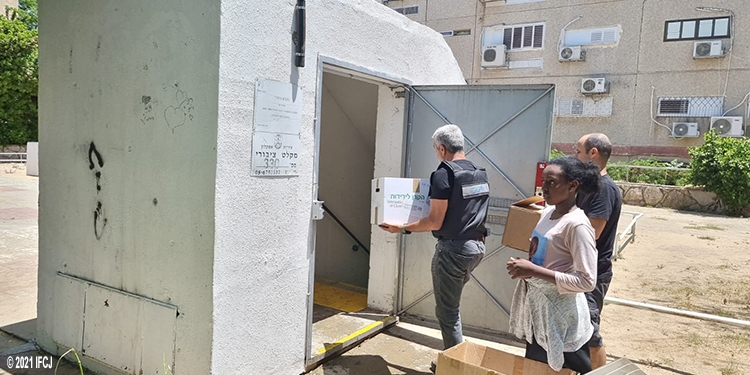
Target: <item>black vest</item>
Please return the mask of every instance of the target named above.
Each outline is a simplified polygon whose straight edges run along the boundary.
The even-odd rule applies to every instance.
[[[488,235],[485,225],[488,210],[489,190],[489,185],[486,170],[477,166],[470,162],[474,166],[474,170],[464,169],[455,162],[443,161],[437,169],[446,168],[453,177],[452,191],[451,196],[448,200],[448,206],[442,226],[439,230],[432,232],[434,236],[440,239],[448,239],[463,240],[478,239]]]

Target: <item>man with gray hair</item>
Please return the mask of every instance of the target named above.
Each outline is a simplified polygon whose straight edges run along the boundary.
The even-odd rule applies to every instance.
[[[464,156],[464,139],[461,129],[455,125],[446,125],[437,129],[433,135],[433,147],[440,163],[436,171],[432,173],[430,180],[430,210],[427,217],[411,223],[383,223],[379,226],[390,233],[432,232],[437,239],[436,250],[432,260],[432,278],[436,307],[435,312],[440,326],[445,350],[463,341],[459,307],[463,287],[469,281],[471,273],[480,263],[485,253],[484,239],[488,234],[485,224],[488,209],[489,185],[486,170],[475,165]]]
[[[582,136],[575,147],[576,158],[584,162],[591,161],[598,165],[602,178],[602,188],[598,194],[579,194],[576,198],[576,204],[587,216],[595,231],[598,260],[596,283],[594,290],[586,293],[592,323],[594,327],[594,333],[589,343],[592,368],[596,369],[606,364],[606,351],[600,331],[601,312],[604,306],[604,300],[613,276],[612,265],[612,260],[615,238],[621,211],[622,201],[620,190],[607,173],[607,164],[613,147],[608,137],[600,133],[593,133]]]

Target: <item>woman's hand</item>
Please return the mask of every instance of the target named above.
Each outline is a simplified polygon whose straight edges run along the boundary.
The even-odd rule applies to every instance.
[[[529,261],[525,259],[511,258],[507,263],[506,267],[510,276],[514,279],[524,279],[534,277],[538,266]]]

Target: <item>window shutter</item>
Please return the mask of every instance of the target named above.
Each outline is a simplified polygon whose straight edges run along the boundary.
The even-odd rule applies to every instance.
[[[521,27],[515,27],[517,28],[513,28],[513,39],[512,48],[514,49],[518,49],[522,48],[522,34],[523,28]]]
[[[510,50],[512,45],[512,35],[513,29],[511,28],[505,28],[504,31],[503,42],[506,46],[506,50]]]
[[[680,38],[681,26],[681,22],[677,21],[678,22],[668,22],[667,25],[666,39],[670,40],[674,39],[678,39]]]
[[[542,48],[543,44],[544,36],[544,26],[542,25],[537,25],[534,28],[533,48]]]
[[[524,26],[523,37],[523,46],[524,48],[533,46],[532,45],[533,37],[533,26],[526,26],[525,28]]]

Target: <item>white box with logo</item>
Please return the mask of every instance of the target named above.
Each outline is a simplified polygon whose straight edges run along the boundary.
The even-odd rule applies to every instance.
[[[429,193],[430,183],[429,179],[395,178],[380,178],[372,180],[372,187],[371,224],[376,225],[385,222],[398,225],[413,222],[427,216],[429,212]]]

